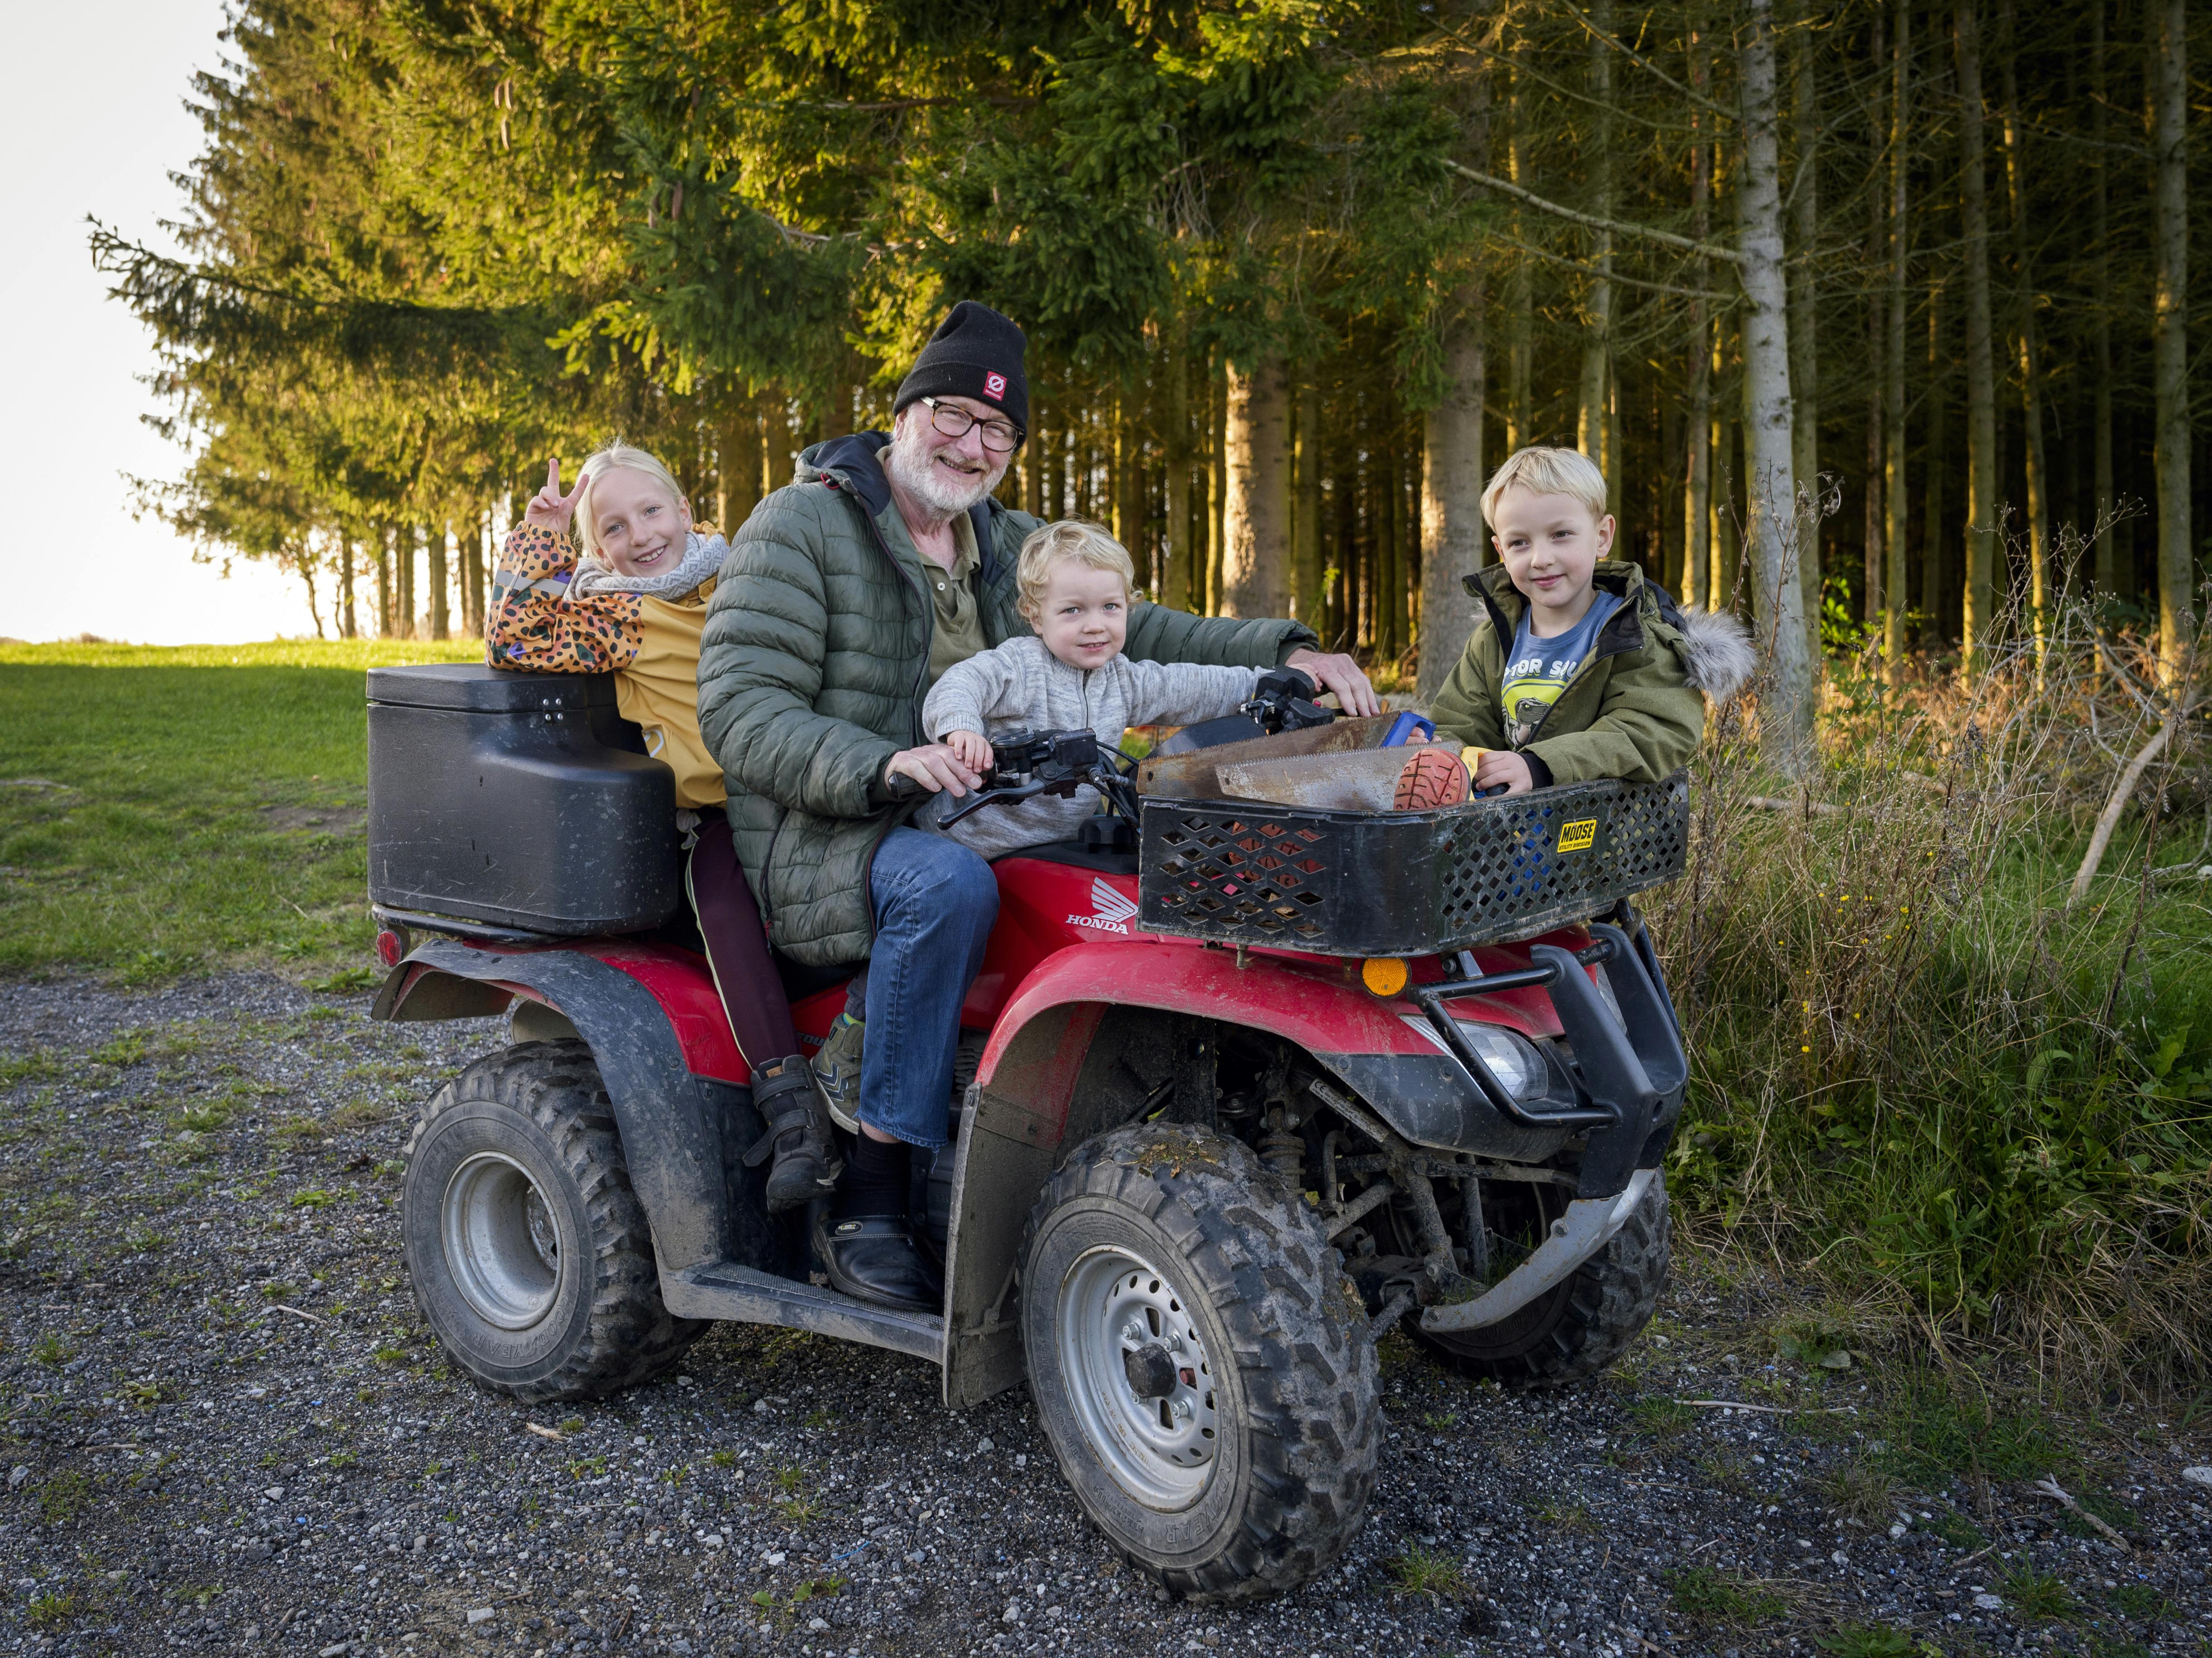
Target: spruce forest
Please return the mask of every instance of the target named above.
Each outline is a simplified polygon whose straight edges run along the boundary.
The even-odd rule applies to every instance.
[[[704,517],[733,528],[817,439],[888,424],[892,388],[954,300],[986,301],[1027,330],[1032,424],[1003,489],[1030,512],[1101,520],[1130,547],[1151,597],[1208,613],[1297,616],[1397,690],[1433,688],[1474,626],[1461,580],[1488,557],[1479,496],[1488,470],[1522,444],[1578,446],[1604,468],[1626,556],[1685,601],[1741,612],[1766,664],[1755,695],[1710,726],[1692,872],[1652,905],[1698,1050],[1698,1102],[1668,1164],[1689,1225],[1819,1261],[1863,1315],[1987,1335],[2046,1362],[2160,1376],[2200,1363],[2212,1327],[2212,993],[2201,645],[2212,462],[2192,400],[2211,327],[2188,279],[2211,198],[2189,186],[2209,118],[2207,13],[2178,0],[1508,0],[1487,6],[1323,0],[923,6],[711,0],[240,0],[221,70],[198,82],[207,146],[181,185],[183,258],[148,252],[133,226],[93,226],[93,254],[156,337],[178,476],[142,484],[147,501],[206,552],[280,561],[333,634],[441,638],[479,631],[499,536],[545,472],[618,435],[665,459]]]

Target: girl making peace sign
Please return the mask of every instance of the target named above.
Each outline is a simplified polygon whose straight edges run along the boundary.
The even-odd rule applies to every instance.
[[[563,494],[557,459],[549,463],[546,482],[505,543],[496,573],[485,638],[490,665],[532,672],[612,672],[620,714],[642,728],[647,750],[675,772],[677,803],[686,821],[696,815],[686,884],[737,1044],[751,1070],[753,1102],[766,1127],[745,1160],[755,1168],[774,1155],[763,1196],[769,1213],[798,1207],[830,1190],[842,1169],[826,1113],[793,1029],[787,1000],[724,816],[723,771],[704,746],[697,720],[697,671],[702,622],[727,548],[724,537],[696,523],[678,482],[655,456],[617,442],[586,459],[574,490]]]

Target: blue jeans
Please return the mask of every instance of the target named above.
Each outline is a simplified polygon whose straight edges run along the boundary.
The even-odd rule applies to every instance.
[[[977,853],[946,837],[902,827],[892,829],[876,852],[870,878],[870,895],[877,926],[866,992],[866,1031],[859,1114],[862,1122],[918,1147],[933,1150],[945,1145],[961,1005],[982,963],[1000,902],[993,869]]]

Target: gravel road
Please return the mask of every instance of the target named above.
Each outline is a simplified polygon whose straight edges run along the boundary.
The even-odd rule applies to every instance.
[[[496,1023],[374,1026],[362,994],[313,995],[273,977],[221,976],[141,993],[70,981],[0,983],[0,1652],[593,1655],[1538,1651],[1587,1654],[1832,1652],[2201,1652],[2211,1631],[2212,1447],[2178,1414],[2113,1402],[2069,1418],[2003,1412],[1977,1427],[1917,1406],[1894,1355],[1832,1370],[1785,1330],[1809,1328],[1786,1285],[1726,1278],[1710,1263],[1682,1270],[1631,1371],[1558,1397],[1513,1398],[1452,1378],[1394,1334],[1382,1350],[1389,1439],[1367,1526],[1342,1569],[1295,1597],[1241,1611],[1171,1606],[1112,1558],[1075,1509],[1021,1390],[959,1415],[941,1407],[932,1370],[911,1359],[775,1330],[721,1327],[659,1383],[599,1405],[527,1409],[477,1390],[442,1363],[403,1281],[395,1207],[409,1113],[440,1079],[501,1040]],[[1958,1470],[2035,1455],[2123,1541],[2018,1479]]]

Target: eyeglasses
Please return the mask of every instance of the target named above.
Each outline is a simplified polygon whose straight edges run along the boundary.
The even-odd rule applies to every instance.
[[[981,424],[984,447],[994,453],[1011,452],[1023,440],[1021,429],[1002,419],[980,420],[963,409],[926,397],[918,400],[931,411],[931,420],[935,431],[951,439],[964,436],[973,428]]]

